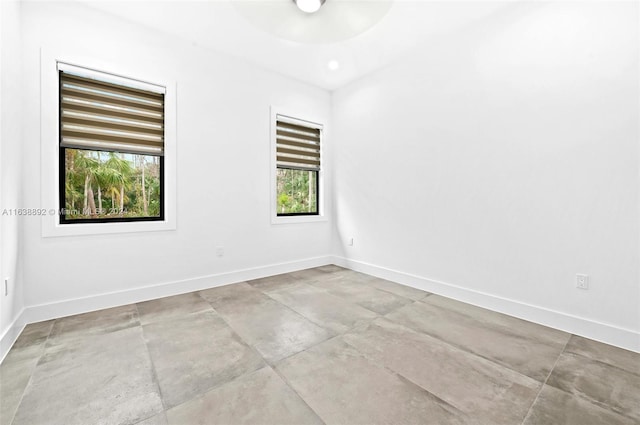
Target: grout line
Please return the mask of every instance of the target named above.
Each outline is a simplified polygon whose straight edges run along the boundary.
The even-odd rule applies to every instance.
[[[425,292],[425,295],[418,299],[413,298],[404,296],[385,289],[374,286],[368,285],[366,281],[364,282],[357,282],[366,285],[371,288],[380,291],[411,301],[415,302],[416,301],[421,301],[433,294],[429,292],[416,288],[411,287],[404,285],[399,284],[395,282],[388,280],[388,282],[405,287],[411,288],[420,291]],[[387,279],[382,279],[385,280]]]
[[[364,322],[370,322],[384,316],[372,311],[377,316],[370,319],[363,319],[358,321],[352,326],[342,332],[338,332],[328,328],[321,324],[317,323],[311,319],[303,315],[291,307],[283,303],[276,299],[271,297],[269,293],[254,287],[255,289],[275,302],[279,305],[291,311],[295,314],[299,316],[304,320],[326,331],[329,335],[329,337],[319,341],[299,351],[282,358],[272,363],[265,360],[272,368],[275,368],[277,364],[286,360],[294,356],[307,351],[312,348],[329,341],[343,336],[362,324]],[[327,290],[317,287],[308,283],[303,279],[294,277],[298,281],[295,283],[302,283],[314,288],[319,289],[328,294],[331,295]],[[349,304],[357,305],[354,302]],[[284,275],[288,275],[291,273],[286,273]],[[327,274],[335,273],[334,271]]]
[[[253,344],[251,344],[242,337],[231,325],[223,316],[214,309],[214,311],[218,317],[222,320],[232,333],[234,337],[235,336],[261,359],[264,364],[260,367],[251,371],[241,374],[227,382],[231,382],[242,376],[252,373],[265,367],[270,365],[269,364],[262,354],[257,350]]]
[[[270,366],[271,364],[258,350],[255,345],[246,340],[242,336],[221,313],[217,311],[212,302],[211,302],[206,299],[197,291],[198,296],[206,302],[210,306],[212,310],[224,323],[238,338],[243,343],[247,346],[256,354],[262,359],[266,366]],[[261,370],[264,366],[262,367],[255,370]],[[262,294],[266,296],[267,295],[258,290]],[[239,376],[240,377],[249,373],[246,373]],[[231,382],[238,378],[234,378]],[[247,283],[245,282],[237,282],[240,283]]]
[[[328,337],[313,343],[301,350],[287,355],[274,361],[269,361],[264,359],[266,363],[270,366],[275,367],[279,363],[297,355],[326,342],[338,337],[342,336],[342,334],[333,335],[331,332]]]
[[[378,291],[380,291],[387,294],[407,300],[411,302],[420,301],[433,294],[429,292],[425,291],[405,285],[399,284],[390,280],[385,279],[359,272],[350,269],[346,269],[348,272],[361,274],[367,277],[363,279],[358,278],[354,281],[351,282]],[[417,290],[425,293],[425,295],[418,299],[416,299],[404,296],[383,288],[380,288],[367,282],[367,278],[373,278],[377,279],[384,280],[393,284]],[[321,287],[322,281],[318,282],[315,282],[319,284],[321,289],[324,289],[327,293],[329,291]],[[328,274],[335,273],[342,273],[345,271],[335,271]],[[344,279],[344,277],[341,277],[337,280],[340,281]],[[398,307],[401,308],[402,306]]]
[[[134,304],[138,318],[138,325],[141,331],[142,343],[144,344],[151,367],[152,378],[157,388],[162,408],[162,412],[157,412],[154,416],[160,413],[166,412],[166,407],[164,401],[164,397],[160,386],[156,368],[147,343],[145,335],[144,327],[140,319],[141,318],[137,303]],[[144,420],[149,418],[145,418]]]
[[[479,359],[490,363],[499,367],[510,371],[530,380],[540,383],[541,381],[522,372],[513,368],[512,366],[498,362],[494,359],[473,351],[466,347],[444,339],[436,335],[423,330],[416,329],[406,324],[397,321],[392,318],[386,317],[386,315],[381,317],[396,326],[403,327],[407,331],[412,332],[425,337],[433,339],[444,345]],[[416,301],[413,304],[420,302]]]
[[[640,372],[635,372],[631,370],[628,370],[610,362],[596,358],[591,356],[587,353],[570,352],[566,352],[566,354],[573,356],[579,357],[586,360],[596,363],[603,366],[612,368],[617,370],[623,373],[628,374],[634,375],[640,377]],[[577,336],[572,334],[571,336]],[[621,349],[616,347],[614,348]]]
[[[217,385],[205,391],[205,393],[215,388],[217,388],[229,382],[232,382],[239,378],[250,374],[262,369],[266,366],[269,366],[269,364],[262,354],[260,353],[254,345],[245,340],[227,320],[224,316],[215,309],[211,302],[208,301],[201,296],[198,291],[198,296],[200,296],[211,308],[217,317],[219,317],[232,333],[232,337],[237,337],[237,339],[247,346],[251,351],[261,359],[264,364],[256,369],[243,373],[228,381],[219,385]]]
[[[436,403],[445,410],[454,415],[465,419],[469,419],[469,415],[451,403],[443,399],[434,393],[426,389],[410,379],[399,373],[383,365],[373,361],[364,355],[365,359],[382,368],[395,376],[400,380],[426,394],[428,398]],[[354,347],[356,351],[360,352]]]
[[[383,316],[382,317],[397,325],[405,327],[415,332],[428,336],[457,349],[490,362],[504,368],[538,382],[542,382],[536,378],[516,369],[511,365],[506,363],[502,363],[493,358],[486,356],[467,347],[446,339],[436,334],[423,329],[418,329],[387,316],[394,313],[394,311]],[[457,312],[446,307],[442,307],[437,305],[433,305],[435,308],[467,317],[469,317],[477,321],[473,315],[469,315]],[[568,343],[568,339],[562,348],[561,355]],[[407,306],[414,305],[423,301],[415,301]],[[484,329],[486,326],[482,325]]]
[[[211,391],[233,382],[240,378],[247,376],[269,366],[268,362],[264,358],[258,351],[235,331],[221,314],[217,312],[211,303],[202,297],[198,291],[191,291],[198,295],[203,300],[207,303],[216,317],[220,318],[232,333],[232,337],[235,337],[244,344],[262,360],[263,364],[259,367],[241,374],[228,381],[222,382],[207,389],[203,392],[199,393],[184,401],[176,405],[169,408],[166,407],[155,368],[155,365],[151,356],[146,340],[144,341],[153,367],[154,377],[157,383],[163,409],[163,413],[166,415],[168,411],[193,400],[200,398]],[[171,318],[170,319],[182,318],[198,314],[209,313],[208,309],[207,311],[195,312],[190,312],[185,315]],[[153,324],[161,321],[155,321],[147,324]],[[142,324],[139,325],[142,327],[144,336],[144,328]]]
[[[304,353],[315,347],[319,345],[344,336],[343,334],[337,334],[339,335],[334,335],[324,340],[318,342],[295,353],[293,353],[289,355],[278,360],[272,364],[268,364],[271,366],[275,368],[279,364],[299,354]]]
[[[335,336],[336,332],[332,330],[327,328],[322,324],[318,323],[303,315],[293,308],[272,297],[269,293],[263,291],[258,289],[259,288],[254,288],[262,294],[278,304],[280,306],[292,312],[304,320],[314,325],[327,332],[330,336],[319,343],[323,342],[332,338]],[[297,283],[307,283],[302,281]]]
[[[625,412],[620,409],[617,409],[609,403],[592,398],[582,393],[576,393],[557,387],[552,387],[558,390],[568,394],[592,405],[620,416],[631,419],[636,419]],[[582,358],[584,360],[593,362],[606,367],[615,369],[625,374],[629,374],[639,376],[638,374],[621,368],[610,363],[591,357],[587,354],[583,354],[571,352],[567,352],[566,349],[572,337],[577,337],[577,335],[571,334],[569,340],[563,349],[562,355],[563,353],[569,356]]]
[[[314,320],[310,318],[305,316],[289,305],[285,304],[277,299],[272,297],[268,292],[259,291],[280,305],[292,311],[296,314],[300,316],[311,323],[331,333],[335,333],[339,334],[339,332],[334,331],[325,327],[323,324],[319,323]],[[320,289],[303,281],[301,281],[296,283],[301,283],[315,289]],[[325,290],[321,290],[328,295],[331,295]]]
[[[570,333],[569,337],[563,347],[555,361],[547,376],[545,380],[540,387],[540,388],[529,408],[521,424],[524,425],[527,420],[531,414],[533,407],[536,403],[542,391],[547,384],[547,382],[555,369],[562,355],[565,351],[573,335]]]
[[[214,387],[207,388],[203,393],[198,393],[187,399],[167,409],[162,412],[166,417],[168,412],[179,407],[196,400],[199,400],[205,397],[210,393],[231,384],[235,383],[237,380],[242,379],[258,372],[270,366],[266,364],[261,367],[257,369],[244,373],[228,381],[212,386]]]
[[[288,355],[275,361],[268,361],[257,349],[254,345],[245,340],[227,320],[223,315],[216,310],[212,303],[202,297],[210,305],[213,310],[224,322],[244,343],[255,351],[263,360],[267,366],[274,367],[278,363],[284,360],[307,350],[308,349],[341,335],[315,322],[304,316],[292,308],[271,297],[266,293],[258,289],[251,287],[278,305],[298,316],[303,320],[313,325],[326,332],[328,337],[321,340],[307,347],[302,350]]]
[[[327,424],[323,419],[318,412],[311,407],[311,406],[293,386],[285,376],[274,366],[269,366],[274,373],[283,381],[285,385],[293,391],[299,398],[315,415],[323,424]]]
[[[408,377],[393,369],[387,366],[382,362],[377,361],[361,351],[354,345],[348,341],[343,339],[343,342],[353,349],[367,361],[380,368],[398,377],[401,381],[405,381],[411,385],[417,387],[422,392],[427,393],[430,399],[434,400],[439,404],[451,408],[458,414],[464,417],[468,417],[469,415],[451,403],[443,399],[436,394],[430,391]]]

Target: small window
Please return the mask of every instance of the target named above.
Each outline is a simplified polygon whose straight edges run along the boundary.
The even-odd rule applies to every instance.
[[[117,84],[109,80],[109,75],[92,72],[87,76],[79,72],[59,70],[59,116],[60,182],[59,193],[61,210],[60,224],[96,222],[156,221],[164,218],[164,94],[135,87],[135,79],[130,86],[120,76]]]
[[[321,129],[310,125],[303,121],[277,115],[276,122],[276,200],[277,216],[319,215],[319,174],[321,167],[320,143],[321,139]]]

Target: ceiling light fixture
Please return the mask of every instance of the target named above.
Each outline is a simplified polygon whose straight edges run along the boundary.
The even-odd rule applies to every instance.
[[[325,2],[327,0],[293,0],[296,4],[298,8],[302,11],[306,13],[316,13]]]
[[[316,44],[326,44],[340,42],[357,36],[367,31],[383,20],[391,8],[394,0],[247,0],[226,0],[231,3],[238,13],[252,25],[257,28],[279,38],[297,43]],[[316,13],[303,13],[300,9],[312,10],[306,7],[307,2],[315,3]],[[221,0],[208,0],[203,3],[215,3]]]
[[[338,69],[340,65],[338,61],[336,60],[330,60],[327,65],[330,70],[334,71]]]

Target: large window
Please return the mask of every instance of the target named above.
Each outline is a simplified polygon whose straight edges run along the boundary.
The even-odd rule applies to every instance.
[[[321,129],[302,121],[278,115],[276,121],[276,200],[277,216],[319,215],[319,175],[321,164],[320,149]]]
[[[145,221],[164,220],[164,93],[137,88],[133,79],[130,84],[121,78],[115,84],[106,74],[102,76],[94,72],[84,76],[82,71],[59,70],[60,189],[60,224],[98,222]]]

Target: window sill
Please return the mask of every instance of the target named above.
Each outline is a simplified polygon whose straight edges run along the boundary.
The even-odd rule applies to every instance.
[[[157,221],[135,222],[101,223],[79,223],[59,224],[50,219],[53,217],[46,217],[43,221],[42,233],[42,237],[74,236],[93,235],[142,232],[153,231],[167,231],[176,229],[175,221]]]
[[[324,222],[328,221],[327,217],[322,215],[302,215],[298,216],[272,216],[271,223],[272,225],[289,224],[307,223]]]

